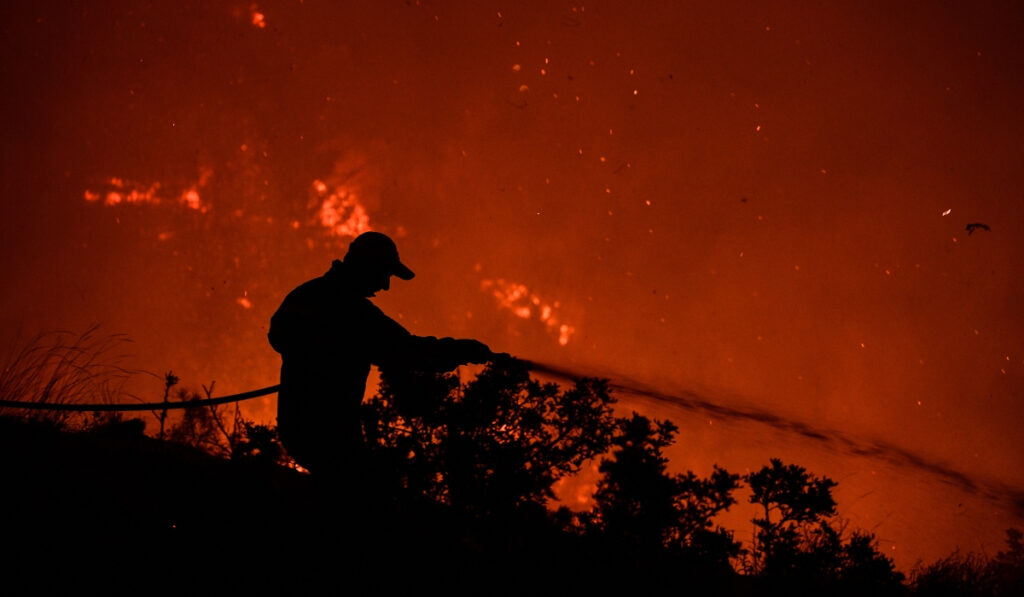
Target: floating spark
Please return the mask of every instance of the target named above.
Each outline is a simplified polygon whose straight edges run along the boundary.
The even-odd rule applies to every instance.
[[[500,307],[510,310],[513,314],[522,319],[535,319],[543,323],[551,335],[556,335],[560,345],[565,346],[575,332],[574,327],[561,321],[556,313],[560,306],[558,301],[547,303],[531,292],[525,285],[509,282],[503,279],[490,280],[486,279],[481,282],[481,289],[491,294],[498,302]]]

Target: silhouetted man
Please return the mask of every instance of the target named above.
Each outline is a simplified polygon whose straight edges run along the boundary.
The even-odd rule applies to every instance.
[[[360,409],[371,364],[377,365],[384,373],[390,370],[448,371],[464,363],[484,363],[493,355],[487,346],[475,340],[414,336],[369,301],[378,291],[389,289],[391,276],[410,281],[415,274],[400,261],[395,243],[383,233],[366,232],[352,241],[343,261],[335,260],[327,273],[301,285],[289,293],[272,318],[268,338],[274,349],[282,355],[281,384],[278,405],[278,427],[280,439],[291,457],[315,475],[340,476],[357,483],[366,481],[366,460]]]

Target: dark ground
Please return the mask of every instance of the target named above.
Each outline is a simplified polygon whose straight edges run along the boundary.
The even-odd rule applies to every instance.
[[[435,505],[407,502],[390,495],[371,505],[318,489],[310,476],[288,468],[219,459],[196,449],[144,436],[140,425],[129,422],[100,430],[71,432],[14,418],[0,417],[1,534],[4,546],[3,577],[29,594],[99,589],[113,592],[210,593],[346,592],[354,588],[388,592],[431,588],[462,593],[510,594],[522,591],[544,593],[628,584],[674,583],[674,579],[652,579],[633,565],[615,566],[611,554],[601,554],[549,526],[545,513],[533,512],[502,521],[465,519]]]

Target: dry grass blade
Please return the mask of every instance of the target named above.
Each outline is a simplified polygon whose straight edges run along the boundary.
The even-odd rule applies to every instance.
[[[130,356],[123,351],[130,341],[126,336],[118,334],[106,335],[99,333],[99,326],[94,325],[80,334],[64,331],[42,333],[21,344],[15,342],[0,370],[0,398],[28,402],[56,404],[70,404],[99,399],[109,402],[119,398],[128,379],[141,371],[127,368],[121,364]],[[63,426],[75,415],[67,412],[38,412],[30,415],[20,414]],[[7,409],[0,409],[0,415]]]

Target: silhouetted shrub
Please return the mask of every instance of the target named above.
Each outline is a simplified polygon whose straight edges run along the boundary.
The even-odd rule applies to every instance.
[[[972,596],[993,595],[994,591],[985,558],[978,554],[970,552],[965,554],[957,551],[928,565],[919,565],[911,572],[910,583],[912,589],[916,594],[927,595],[958,596]]]
[[[242,419],[238,423],[242,427],[236,430],[237,434],[231,445],[231,460],[253,463],[262,466],[281,465],[285,462],[283,449],[279,441],[276,426],[269,426]]]
[[[406,491],[465,512],[484,514],[505,511],[531,503],[544,504],[554,496],[552,486],[561,478],[579,471],[584,462],[608,450],[614,424],[611,408],[613,400],[604,381],[584,378],[563,392],[555,383],[543,384],[530,378],[525,364],[512,360],[488,366],[473,380],[461,386],[456,376],[412,373],[384,375],[379,394],[367,404],[366,434],[379,464],[390,468]]]
[[[180,417],[171,425],[167,435],[169,441],[198,448],[212,455],[224,457],[231,455],[230,434],[223,430],[223,424],[217,419],[220,415],[216,410],[199,403],[204,397],[195,392],[182,388],[177,391],[177,401],[182,402],[187,402],[197,403],[194,407],[182,409]]]

